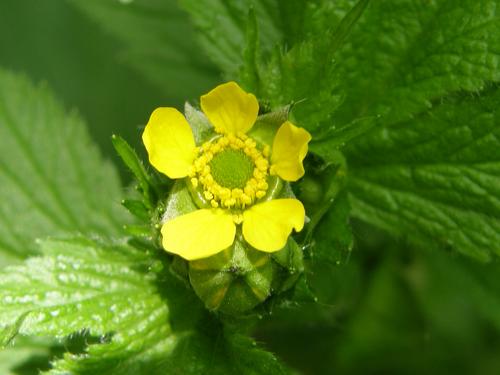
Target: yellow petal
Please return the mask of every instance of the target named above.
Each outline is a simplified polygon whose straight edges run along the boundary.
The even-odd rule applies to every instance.
[[[217,253],[227,248],[232,245],[235,237],[236,227],[232,219],[232,215],[221,209],[201,209],[178,217],[166,222],[161,229],[162,237],[162,245],[166,251],[177,254],[187,260],[194,260],[208,257]]]
[[[303,161],[308,151],[308,143],[311,139],[311,136],[305,129],[297,127],[287,120],[281,126],[274,137],[271,159],[272,170],[285,181],[296,181],[304,175]]]
[[[245,240],[256,249],[267,252],[274,252],[283,249],[292,230],[301,231],[304,225],[305,215],[305,211],[301,202],[296,199],[277,199],[255,205],[243,212],[243,225],[242,229]]]
[[[258,102],[254,95],[247,93],[234,82],[229,82],[218,86],[207,94],[201,97],[201,107],[203,111],[214,126],[216,131],[220,133],[231,133],[236,134],[240,132],[245,133],[250,130],[257,118],[259,109]]]
[[[181,178],[188,175],[191,166],[195,157],[195,143],[192,131],[188,123],[182,114],[174,108],[158,108],[153,111],[144,131],[142,137],[145,146],[149,156],[150,163],[159,171],[171,178]]]

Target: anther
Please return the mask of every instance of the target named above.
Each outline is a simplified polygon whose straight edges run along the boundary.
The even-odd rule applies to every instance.
[[[258,186],[259,189],[264,190],[264,191],[268,189],[268,184],[263,180],[261,181],[259,181],[257,186]]]
[[[267,144],[266,147],[265,145],[262,151],[263,156],[267,158],[269,157],[270,153],[270,148]]]
[[[246,205],[250,205],[252,202],[252,198],[248,195],[244,193],[243,193],[240,198],[241,202]]]

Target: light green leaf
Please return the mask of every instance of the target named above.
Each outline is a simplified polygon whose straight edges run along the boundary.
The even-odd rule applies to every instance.
[[[164,92],[171,96],[179,98],[179,102],[183,102],[187,96],[207,91],[216,84],[216,71],[207,58],[199,49],[193,48],[194,38],[191,26],[187,21],[187,17],[178,7],[175,0],[140,0],[128,1],[106,0],[70,0],[70,3],[96,21],[106,31],[121,41],[124,45],[121,59],[128,63]]]
[[[410,117],[435,105],[442,96],[462,90],[475,92],[484,88],[488,81],[500,81],[500,30],[498,26],[500,19],[497,9],[500,4],[498,0],[434,0],[430,1],[410,0],[393,1],[381,0],[372,2],[349,38],[348,42],[336,57],[342,89],[345,93],[345,102],[336,118],[339,123],[346,123],[360,117],[384,114],[383,124],[388,124]]]
[[[349,181],[353,211],[355,216],[401,236],[409,238],[427,246],[456,250],[464,254],[487,261],[493,253],[500,256],[500,136],[498,104],[500,100],[500,89],[492,88],[479,97],[463,96],[448,100],[428,113],[423,114],[408,122],[402,122],[390,127],[375,129],[366,136],[358,139],[355,145],[347,149],[351,175]]]
[[[18,333],[25,319],[29,312],[29,311],[20,315],[15,322],[6,326],[0,330],[0,350],[1,350],[8,346],[14,338]]]
[[[106,244],[100,241],[84,239],[50,240],[41,242],[43,257],[29,258],[24,265],[8,267],[0,276],[0,319],[2,325],[15,324],[23,314],[27,314],[18,332],[24,335],[48,335],[62,338],[74,332],[83,330],[89,334],[100,338],[101,344],[90,345],[85,355],[66,354],[64,359],[56,363],[52,373],[109,374],[163,374],[167,368],[174,373],[198,374],[203,373],[225,374],[242,371],[246,374],[284,374],[283,369],[273,356],[257,348],[249,339],[223,331],[219,322],[208,316],[197,297],[163,270],[161,278],[155,272],[164,269],[161,262],[155,254],[146,248],[137,249],[123,243]]]
[[[112,166],[102,158],[97,148],[91,141],[80,118],[74,113],[66,113],[54,99],[50,91],[43,85],[36,87],[23,77],[0,70],[0,165],[0,251],[12,256],[21,257],[35,251],[34,239],[51,235],[58,235],[71,232],[92,233],[107,235],[119,233],[121,226],[126,219],[126,213],[119,204],[122,193],[116,172]]]
[[[120,330],[125,325],[130,324],[143,314],[148,315],[158,310],[166,313],[167,309],[157,293],[153,280],[153,276],[144,271],[153,261],[147,253],[122,244],[114,244],[110,245],[84,239],[74,240],[48,240],[40,242],[41,251],[45,256],[28,258],[23,265],[7,267],[0,276],[0,320],[3,325],[15,323],[22,314],[29,313],[18,332],[25,335],[52,335],[60,338],[85,328],[90,334],[99,335]]]

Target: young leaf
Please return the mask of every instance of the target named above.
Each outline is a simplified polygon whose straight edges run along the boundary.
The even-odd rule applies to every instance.
[[[322,139],[328,136],[332,138],[331,132],[338,132],[340,127],[347,124],[332,125],[331,119],[334,112],[341,102],[342,97],[337,89],[339,78],[334,60],[335,54],[342,45],[364,12],[369,0],[359,0],[340,21],[326,24],[318,30],[312,29],[302,41],[297,43],[286,51],[278,51],[269,62],[261,71],[261,95],[270,102],[272,107],[287,103],[298,102],[294,108],[293,113],[299,124],[315,134],[313,138]],[[360,133],[362,130],[357,131],[350,129],[348,133]],[[329,13],[323,5],[320,9],[325,13]],[[353,127],[353,122],[347,126]],[[313,14],[308,16],[314,18]]]
[[[500,100],[500,88],[491,88],[478,97],[464,95],[447,101],[413,120],[399,123],[387,128],[377,128],[347,149],[351,175],[349,179],[353,215],[394,233],[415,240],[428,246],[454,249],[464,254],[486,261],[494,254],[500,256],[500,136],[498,104]]]
[[[117,38],[124,44],[123,53],[123,60],[128,63],[155,85],[166,92],[178,98],[180,104],[189,96],[205,91],[214,86],[216,82],[216,71],[207,58],[199,49],[191,47],[195,44],[191,25],[187,22],[187,18],[174,1],[152,0],[135,0],[131,2],[111,0],[71,0],[70,3],[100,24],[104,30]],[[174,86],[177,81],[182,83]],[[179,75],[184,78],[179,81]]]
[[[119,204],[122,193],[117,173],[109,163],[103,160],[98,150],[89,137],[81,120],[75,113],[67,114],[54,99],[50,91],[44,86],[34,87],[26,78],[0,70],[0,170],[0,250],[12,255],[20,257],[35,251],[33,240],[39,237],[75,232],[109,235],[119,233],[123,223],[127,221],[125,212]]]

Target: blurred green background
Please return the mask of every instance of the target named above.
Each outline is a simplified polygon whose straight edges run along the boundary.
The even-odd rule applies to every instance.
[[[500,269],[497,264],[482,265],[456,255],[445,253],[429,253],[424,249],[416,250],[404,242],[396,242],[365,224],[354,222],[356,246],[349,263],[338,267],[334,273],[328,272],[312,275],[313,285],[322,285],[316,289],[330,292],[320,296],[321,304],[307,303],[303,306],[275,312],[272,318],[263,322],[256,335],[262,345],[285,359],[288,364],[306,374],[500,374],[500,306],[498,278]],[[46,81],[66,108],[77,110],[87,122],[90,133],[106,157],[117,161],[110,140],[110,134],[119,133],[141,152],[140,139],[141,129],[153,109],[159,106],[174,106],[181,108],[185,100],[194,101],[223,78],[197,47],[188,18],[177,6],[175,1],[150,1],[151,8],[140,8],[138,14],[155,11],[159,14],[153,26],[127,16],[110,20],[109,28],[105,30],[72,2],[60,0],[1,0],[0,5],[0,65],[17,72],[23,72],[36,82]],[[147,38],[148,26],[165,29],[155,51],[141,50],[140,38]],[[130,46],[120,38],[120,30],[137,34],[136,45]],[[147,74],[139,73],[134,66],[146,63],[151,64]],[[155,80],[155,71],[166,70],[169,80]],[[19,373],[32,373],[34,367],[19,368]]]
[[[201,58],[180,72],[177,66],[160,65],[159,69],[170,70],[169,75],[176,78],[167,84],[154,82],[154,73],[145,78],[133,68],[146,59],[155,60],[149,51],[141,51],[140,44],[134,52],[108,30],[104,30],[71,2],[63,0],[1,0],[0,5],[0,65],[11,70],[24,73],[36,82],[47,82],[66,109],[77,110],[88,123],[90,133],[107,157],[117,160],[110,139],[111,134],[118,133],[141,151],[140,142],[141,126],[145,125],[152,110],[159,106],[175,106],[181,109],[185,100],[195,100],[219,79],[219,74],[195,46],[194,35],[187,16],[179,10],[174,0],[147,2],[162,11],[168,8],[169,18],[158,18],[165,26],[166,34],[164,44],[156,46],[159,51],[171,47],[174,42],[184,44],[187,50],[193,50],[193,59]],[[117,27],[136,32],[142,25],[118,18],[113,20]],[[197,78],[200,71],[206,78],[201,81]],[[143,32],[147,33],[147,24]]]

